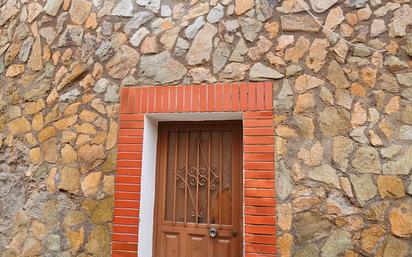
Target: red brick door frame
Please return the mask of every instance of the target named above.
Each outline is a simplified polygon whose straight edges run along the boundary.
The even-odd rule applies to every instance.
[[[143,144],[144,120],[146,114],[189,113],[242,113],[243,123],[243,249],[245,257],[256,257],[260,256],[271,257],[276,256],[276,239],[275,206],[276,202],[275,181],[274,130],[272,108],[272,82],[242,83],[235,82],[226,84],[155,86],[121,87],[121,104],[118,143],[117,166],[115,189],[114,218],[112,236],[112,256],[137,256],[139,223]]]

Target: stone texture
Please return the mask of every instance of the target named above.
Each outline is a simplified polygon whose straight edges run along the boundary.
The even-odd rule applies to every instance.
[[[324,137],[329,137],[339,135],[347,135],[350,129],[349,114],[345,110],[338,108],[328,107],[321,111],[319,115],[320,126]]]
[[[295,88],[299,93],[303,93],[310,89],[318,87],[323,85],[325,82],[322,80],[310,75],[304,74],[305,75],[298,76],[296,79],[295,84]]]
[[[102,173],[100,172],[94,172],[84,177],[84,178],[81,182],[81,187],[82,191],[85,196],[92,196],[96,194],[99,189],[99,186],[101,181]]]
[[[378,191],[382,199],[383,198],[401,198],[405,196],[405,190],[404,185],[401,179],[398,178],[393,176],[379,176],[377,180]]]
[[[306,14],[290,14],[286,15],[282,15],[281,18],[281,27],[283,31],[289,31],[294,32],[292,31],[311,32],[317,32],[321,29],[320,28],[319,24],[315,21],[313,19],[310,15]]]
[[[330,231],[333,227],[332,223],[331,223],[325,218],[316,213],[308,212],[302,212],[294,215],[293,220],[293,226],[296,231],[296,241],[299,243],[303,243],[317,240],[323,238],[327,237]]]
[[[356,151],[354,155],[354,158],[352,162],[352,165],[355,170],[360,173],[373,173],[377,174],[381,173],[381,166],[378,151],[372,147],[362,147]]]
[[[284,203],[286,204],[281,204],[277,205],[277,215],[278,219],[277,220],[277,224],[282,230],[287,231],[291,229],[292,221],[292,208],[291,204],[290,204]]]
[[[251,9],[254,5],[254,1],[252,0],[235,0],[235,11],[237,15],[240,15]]]
[[[245,78],[245,73],[250,69],[250,65],[234,62],[232,62],[224,67],[224,68],[220,75],[220,79],[225,80],[241,80]]]
[[[329,64],[327,71],[327,77],[328,81],[334,85],[338,88],[348,88],[350,85],[348,80],[343,70],[338,63],[339,62],[333,61]]]
[[[389,29],[389,35],[393,37],[406,35],[406,28],[407,26],[412,24],[412,18],[410,15],[411,11],[412,13],[412,8],[408,5],[403,5],[402,7],[396,10],[390,24],[388,25]]]
[[[63,2],[63,0],[48,0],[46,4],[43,8],[43,11],[52,16],[56,16],[57,13],[60,7]]]
[[[247,17],[242,17],[239,21],[244,38],[248,41],[253,42],[257,36],[262,27],[262,23],[261,22],[251,18]]]
[[[329,9],[332,6],[338,1],[336,0],[324,0],[326,1],[318,0],[310,0],[310,3],[313,10],[318,13],[322,13]]]
[[[412,203],[409,199],[401,203],[401,205],[397,208],[392,209],[389,214],[389,221],[391,226],[391,230],[393,234],[399,237],[411,237],[412,235]]]
[[[180,62],[176,60],[166,51],[155,55],[147,56],[142,56],[140,64],[140,76],[149,80],[154,81],[158,83],[168,83],[173,82],[182,78],[186,74],[187,70]]]
[[[213,38],[217,32],[217,30],[212,24],[206,23],[203,27],[197,34],[192,44],[189,49],[186,57],[189,65],[193,65],[200,64],[210,59],[211,52],[213,47],[212,46],[212,42]]]
[[[303,56],[309,48],[310,42],[308,39],[302,36],[300,37],[299,37],[294,47],[292,48],[287,49],[285,53],[285,60],[290,60],[296,63],[298,63],[300,58],[304,57]]]
[[[293,236],[291,234],[287,233],[278,238],[278,245],[281,256],[289,257],[291,256],[293,240]]]
[[[213,75],[209,69],[206,69],[202,67],[197,67],[199,68],[194,68],[189,71],[190,76],[193,78],[193,83],[197,84],[202,82],[204,81],[209,83],[213,83],[217,81],[217,80]]]
[[[290,173],[285,164],[283,161],[279,161],[276,165],[278,167],[276,167],[278,172],[276,174],[276,185],[279,190],[277,196],[282,200],[286,199],[292,191],[293,187],[292,182],[292,180],[290,176]]]
[[[382,254],[383,257],[397,256],[402,257],[406,257],[408,254],[408,247],[407,243],[395,237],[391,236],[389,236],[386,241],[385,247]]]
[[[411,169],[412,169],[412,158],[411,160],[412,154],[412,147],[409,147],[408,149],[404,151],[404,152],[400,158],[394,161],[391,161],[387,162],[382,165],[382,170],[383,174],[394,175],[396,174],[401,175],[407,175],[409,174]]]
[[[306,58],[306,63],[307,67],[315,71],[316,73],[320,71],[320,69],[324,66],[325,62],[325,58],[327,53],[326,48],[327,47],[329,46],[329,42],[327,40],[321,39],[315,39],[312,43],[309,50],[309,54]]]
[[[321,256],[324,257],[334,257],[338,256],[343,253],[348,249],[352,247],[351,235],[349,232],[342,230],[335,230],[337,231],[333,231],[326,241],[324,245],[321,250]]]
[[[107,70],[110,76],[114,78],[122,78],[126,76],[129,72],[131,69],[135,67],[139,60],[139,53],[135,50],[132,48],[125,45],[122,45],[113,57],[107,62],[106,67]]]
[[[337,188],[340,188],[340,183],[337,174],[336,170],[329,165],[327,164],[323,164],[323,165],[309,169],[305,172],[305,176],[313,180],[319,181],[333,186]]]
[[[258,81],[270,79],[279,79],[284,77],[285,76],[274,69],[271,68],[263,65],[262,63],[257,63],[251,67],[249,75],[250,80],[254,81]]]
[[[9,122],[7,125],[8,128],[12,134],[19,134],[26,133],[31,131],[31,125],[29,121],[26,118],[22,117],[17,119],[16,119]]]
[[[70,8],[69,13],[71,17],[72,22],[78,25],[82,24],[86,21],[89,16],[91,10],[92,4],[93,3],[86,0],[73,0]]]
[[[362,206],[365,205],[366,201],[367,201],[375,197],[377,193],[377,189],[375,185],[372,180],[372,178],[370,174],[366,174],[356,175],[350,174],[350,179],[352,183],[355,193],[356,197],[358,201]]]
[[[70,193],[77,194],[80,188],[80,174],[78,170],[78,169],[70,167],[64,167],[61,171],[61,176],[60,180],[61,180],[58,186],[59,189],[66,191]]]
[[[91,254],[96,255],[109,256],[110,254],[110,235],[108,229],[103,225],[98,225],[91,231],[89,236],[88,237],[88,242],[85,246],[86,251]]]
[[[125,17],[132,17],[133,15],[133,2],[129,0],[121,0],[123,1],[119,1],[116,6],[115,6],[111,12],[111,15]]]

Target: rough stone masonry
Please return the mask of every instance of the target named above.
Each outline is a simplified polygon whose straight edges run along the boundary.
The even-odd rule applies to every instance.
[[[412,257],[412,4],[410,0],[208,0],[176,1],[144,0],[0,0],[0,256],[50,256],[71,257],[110,256],[110,249],[120,86],[151,84],[190,84],[232,81],[273,80],[273,121],[276,126],[278,257],[323,257]],[[313,12],[328,31],[322,27],[304,10],[303,6]]]

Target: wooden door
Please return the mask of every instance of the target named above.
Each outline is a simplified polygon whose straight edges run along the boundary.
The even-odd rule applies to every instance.
[[[159,123],[159,130],[157,172],[156,195],[154,249],[156,257],[240,257],[242,252],[241,245],[242,240],[241,211],[241,146],[241,123],[237,121],[227,121],[223,122],[199,122]]]

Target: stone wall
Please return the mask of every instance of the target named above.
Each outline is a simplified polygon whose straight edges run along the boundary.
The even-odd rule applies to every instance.
[[[148,0],[53,0],[37,1],[0,0],[0,256],[110,256],[111,226],[113,218],[113,199],[120,86],[148,84],[186,84],[208,82],[274,80],[274,121],[276,125],[278,217],[278,256],[313,257],[356,256],[403,257],[412,256],[412,70],[412,5],[409,0],[287,0],[283,1],[251,0],[172,1]],[[303,8],[311,9],[328,30],[322,29]],[[327,31],[332,30],[356,46],[351,45]]]

